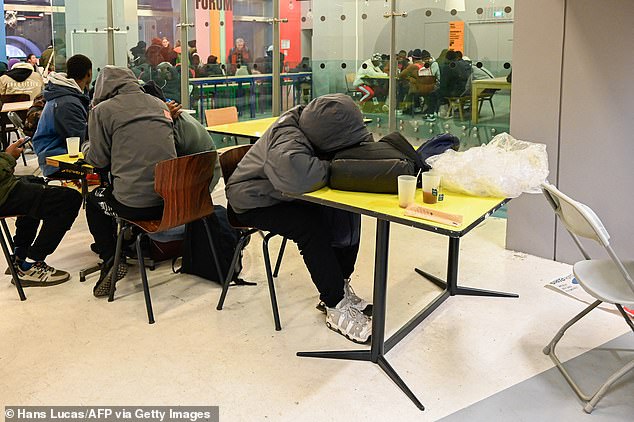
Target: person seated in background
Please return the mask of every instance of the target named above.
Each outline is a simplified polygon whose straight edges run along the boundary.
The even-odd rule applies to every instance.
[[[252,147],[240,162],[226,184],[226,197],[240,223],[287,237],[297,244],[310,275],[319,292],[328,327],[357,342],[367,342],[371,333],[371,319],[362,312],[368,312],[370,304],[356,295],[350,286],[349,280],[354,268],[359,248],[360,217],[355,214],[290,199],[283,193],[303,193],[313,191],[325,186],[328,180],[330,161],[326,158],[336,151],[373,138],[364,124],[362,114],[352,99],[344,94],[329,94],[315,99],[306,106],[299,105],[285,112]],[[349,224],[333,234],[334,213]],[[334,242],[342,238],[350,239],[345,242]]]
[[[379,92],[375,92],[380,86],[376,79],[371,78],[384,78],[389,75],[381,70],[381,53],[374,53],[371,58],[363,62],[357,72],[353,85],[356,89],[362,93],[363,95],[360,101],[362,105],[371,100],[376,101],[379,100],[374,100]]]
[[[32,142],[34,150],[37,155],[39,165],[45,177],[60,178],[68,177],[73,179],[81,177],[81,173],[67,170],[63,170],[46,164],[46,157],[58,155],[67,153],[66,137],[79,137],[82,144],[86,139],[87,133],[87,119],[90,100],[87,93],[87,89],[92,79],[92,62],[88,57],[81,55],[75,55],[68,59],[66,65],[67,73],[51,73],[46,87],[43,94],[45,101]]]
[[[123,67],[105,66],[97,78],[89,124],[89,142],[84,145],[85,161],[101,171],[109,171],[111,184],[92,191],[88,198],[86,212],[89,229],[95,240],[95,248],[103,261],[99,279],[93,290],[93,294],[98,297],[109,295],[110,284],[124,277],[128,269],[124,259],[117,269],[113,269],[116,249],[116,226],[113,220],[118,216],[133,220],[146,220],[161,219],[163,210],[163,199],[154,191],[154,168],[158,162],[176,157],[172,118],[168,108],[164,102],[145,93],[131,70]]]
[[[41,93],[44,87],[44,81],[40,73],[36,71],[31,63],[19,62],[13,65],[12,69],[4,73],[0,78],[0,95],[21,94],[28,94],[31,100]]]
[[[476,80],[493,79],[495,76],[486,68],[480,63],[477,64],[471,64],[471,73],[470,77],[467,81],[463,95],[471,96],[471,85],[472,81]],[[485,95],[489,95],[493,94],[499,90],[496,89],[485,89],[480,93]]]
[[[37,178],[19,178],[14,175],[16,160],[23,151],[22,145],[24,138],[8,146],[5,152],[0,152],[0,216],[18,215],[15,225],[14,247],[14,261],[9,264],[14,266],[23,287],[37,286],[42,287],[60,284],[70,279],[70,274],[66,271],[58,270],[46,264],[45,259],[57,249],[66,232],[70,229],[78,214],[82,199],[81,194],[75,190],[62,187],[46,186]],[[38,233],[40,222],[42,226]]]
[[[34,71],[42,75],[43,71],[43,69],[39,67],[38,59],[36,55],[32,53],[28,55],[25,62],[33,66]]]
[[[427,120],[435,119],[440,106],[448,97],[459,97],[464,95],[466,85],[471,75],[471,64],[462,59],[462,54],[452,50],[449,50],[446,55],[446,63],[440,67],[440,73],[441,76],[439,88],[429,96],[429,105],[425,113]]]
[[[239,66],[247,67],[247,66],[252,60],[250,52],[246,46],[246,44],[243,38],[237,38],[235,41],[235,47],[231,48],[228,55],[227,60],[228,74],[233,75],[235,74]]]
[[[415,111],[419,105],[421,97],[425,98],[425,102],[428,103],[428,96],[438,87],[440,79],[440,74],[438,66],[431,57],[430,53],[426,50],[414,49],[411,54],[413,62],[398,74],[398,80],[409,82],[409,90],[408,94],[409,100],[404,102],[404,112]]]
[[[213,77],[214,76],[224,76],[224,71],[221,65],[217,63],[217,58],[214,54],[207,57],[207,63],[203,67],[203,72],[205,76]]]

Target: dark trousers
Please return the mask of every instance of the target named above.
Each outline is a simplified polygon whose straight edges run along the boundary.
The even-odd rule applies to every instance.
[[[100,258],[106,262],[115,255],[117,234],[116,218],[119,217],[129,220],[154,220],[162,218],[163,206],[159,206],[144,208],[135,208],[126,206],[117,201],[113,195],[111,186],[96,188],[88,197],[86,208],[86,216],[90,232],[93,236]]]
[[[278,234],[287,237],[297,244],[313,282],[319,291],[321,300],[329,307],[335,307],[343,297],[343,291],[344,279],[349,278],[353,271],[359,248],[358,241],[348,246],[340,247],[332,247],[334,237],[331,216],[323,211],[327,208],[316,205],[299,202],[289,202],[268,207],[253,209],[237,215],[238,220],[245,225]]]
[[[23,215],[17,218],[14,242],[16,256],[21,259],[29,258],[36,261],[42,261],[56,249],[66,233],[71,227],[78,214],[82,201],[81,194],[73,189],[44,185],[40,178],[21,179],[8,196],[6,201],[0,208],[0,215]],[[38,235],[39,223],[43,223]]]

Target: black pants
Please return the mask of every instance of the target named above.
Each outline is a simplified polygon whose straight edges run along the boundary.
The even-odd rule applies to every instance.
[[[263,208],[253,209],[237,215],[239,221],[245,225],[279,234],[293,240],[298,246],[311,277],[320,294],[320,298],[329,307],[335,307],[343,297],[343,291],[344,279],[349,278],[353,271],[359,248],[359,242],[343,247],[333,247],[332,220],[327,213],[324,213],[325,207],[299,202],[290,202]]]
[[[70,229],[78,214],[82,201],[81,194],[73,189],[44,185],[42,179],[32,178],[28,179],[24,178],[19,181],[8,197],[6,201],[0,208],[0,215],[23,215],[17,218],[14,242],[16,256],[21,259],[29,258],[36,261],[42,261],[57,248],[66,232]],[[38,235],[39,222],[42,221],[42,226]]]
[[[117,234],[116,217],[121,217],[128,220],[153,220],[162,218],[163,206],[159,206],[144,208],[135,208],[126,206],[117,201],[113,196],[111,186],[96,188],[88,197],[86,208],[86,216],[90,232],[93,236],[100,258],[106,262],[115,255]]]

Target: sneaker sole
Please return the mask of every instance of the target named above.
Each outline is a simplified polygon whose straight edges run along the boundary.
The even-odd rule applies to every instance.
[[[21,282],[22,287],[45,287],[58,285],[66,282],[70,280],[70,274],[69,277],[63,280],[51,281],[35,282],[37,281],[24,280],[20,279],[20,284]],[[11,283],[12,284],[16,285],[15,284],[14,280],[12,278]]]
[[[360,341],[355,339],[351,337],[347,334],[345,334],[338,329],[333,326],[328,322],[326,322],[326,326],[333,331],[345,337],[349,340],[355,343],[360,344],[369,344],[371,341],[371,334],[366,341]]]
[[[363,314],[369,317],[372,317],[373,308],[373,304],[368,304],[362,311]],[[320,301],[316,306],[315,308],[321,312],[321,313],[326,314],[326,308],[324,303]]]
[[[102,297],[109,296],[110,292],[111,281],[112,269],[111,269],[106,276],[100,283],[99,280],[93,289],[93,295],[96,297]],[[116,286],[116,282],[124,278],[127,273],[127,266],[124,266],[125,269],[117,272],[116,280],[115,284]]]

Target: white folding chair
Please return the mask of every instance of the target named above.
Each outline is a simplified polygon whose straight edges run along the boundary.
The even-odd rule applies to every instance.
[[[570,198],[550,184],[542,184],[542,191],[569,233],[585,259],[574,264],[573,269],[574,276],[584,290],[597,300],[568,322],[561,328],[549,344],[542,351],[550,357],[579,398],[584,402],[584,410],[589,414],[614,382],[634,368],[634,359],[609,377],[593,395],[586,395],[574,381],[555,354],[555,347],[564,334],[566,330],[603,302],[614,304],[621,314],[630,328],[634,331],[634,324],[622,306],[634,308],[634,282],[631,275],[634,271],[634,261],[621,261],[609,243],[610,236],[599,218],[589,207]],[[610,259],[591,259],[582,244],[580,238],[593,239],[605,248]]]

